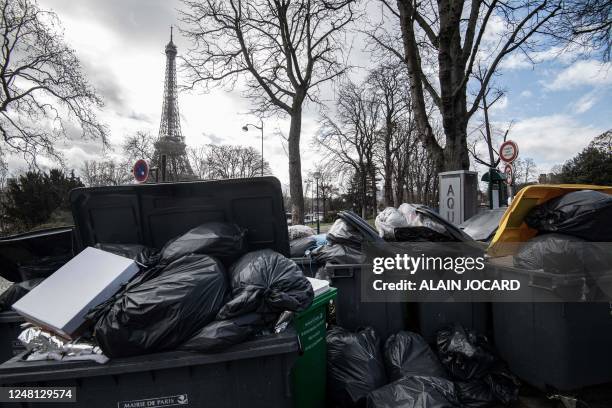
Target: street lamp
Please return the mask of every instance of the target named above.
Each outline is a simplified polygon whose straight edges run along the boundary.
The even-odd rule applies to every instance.
[[[243,126],[242,130],[246,132],[249,130],[249,126],[253,127],[260,130],[261,132],[261,175],[263,178],[264,174],[264,130],[263,121],[264,120],[260,119],[260,124],[259,126],[252,124],[248,123]]]
[[[312,175],[315,179],[316,183],[316,209],[317,229],[317,234],[320,234],[320,229],[319,208],[319,180],[321,176],[321,172],[317,171]]]

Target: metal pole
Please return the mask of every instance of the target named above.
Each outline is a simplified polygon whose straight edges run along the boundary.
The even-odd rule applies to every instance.
[[[264,174],[264,138],[263,121],[264,120],[260,119],[261,141],[261,175],[263,178]]]
[[[316,209],[317,229],[317,234],[320,234],[320,228],[319,209],[319,186],[318,182],[319,180],[317,177],[316,182]]]

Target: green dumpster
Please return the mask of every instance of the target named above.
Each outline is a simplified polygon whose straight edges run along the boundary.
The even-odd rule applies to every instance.
[[[336,298],[337,288],[328,288],[330,289],[316,296],[311,306],[305,311],[297,314],[294,319],[294,323],[300,341],[301,355],[293,367],[292,376],[294,402],[295,408],[302,408],[321,407],[325,406],[326,386],[326,317],[328,305]]]

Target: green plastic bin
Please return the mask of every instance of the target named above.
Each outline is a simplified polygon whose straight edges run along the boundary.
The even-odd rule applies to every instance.
[[[311,306],[305,311],[297,314],[294,319],[294,324],[299,338],[301,355],[293,367],[292,376],[294,403],[296,408],[324,407],[326,398],[326,361],[327,357],[326,342],[326,322],[327,308],[331,301],[336,299],[337,289],[331,288],[317,296],[316,296]]]

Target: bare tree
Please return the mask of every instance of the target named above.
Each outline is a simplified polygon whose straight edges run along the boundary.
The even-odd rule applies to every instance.
[[[184,34],[195,43],[186,60],[192,87],[202,82],[207,86],[212,83],[234,86],[238,78],[246,78],[246,96],[252,99],[260,113],[279,113],[289,115],[291,120],[288,138],[289,176],[293,223],[302,223],[304,214],[300,149],[302,110],[306,100],[316,100],[317,90],[320,85],[341,75],[347,69],[342,60],[344,39],[342,35],[346,27],[354,19],[353,0],[215,0],[197,1],[183,0],[185,8],[180,17],[185,24]]]
[[[106,146],[107,130],[97,119],[94,108],[102,106],[102,101],[84,77],[80,63],[75,54],[63,41],[59,20],[54,13],[40,9],[34,0],[1,0],[0,5],[1,11],[0,30],[3,34],[0,61],[0,131],[6,150],[23,154],[30,163],[36,163],[37,154],[46,154],[61,161],[61,156],[54,147],[54,141],[69,136],[64,117],[74,120],[81,128],[82,138],[100,139]]]
[[[132,163],[139,159],[143,159],[150,163],[152,161],[154,153],[154,139],[150,132],[141,130],[129,136],[124,141],[122,147],[123,153],[128,163]]]
[[[537,181],[538,173],[538,169],[535,161],[531,158],[526,157],[517,159],[513,164],[514,170],[514,185],[518,187],[522,187],[530,183]]]
[[[110,158],[108,158],[98,161],[85,161],[80,170],[81,177],[86,186],[92,187],[99,186],[116,186],[130,183],[132,179],[132,175],[126,169],[122,164]]]
[[[260,176],[262,163],[260,152],[251,147],[228,145],[206,145],[201,147],[188,149],[188,154],[193,165],[195,171],[199,178],[205,179],[251,178]],[[264,160],[264,174],[271,175],[271,170],[268,162]]]
[[[608,0],[566,0],[564,3],[564,10],[563,17],[560,22],[555,28],[552,34],[563,42],[571,41],[569,42],[577,43],[600,54],[603,61],[610,61],[610,56],[612,49],[612,3]]]
[[[191,147],[187,147],[187,151],[188,159],[192,167],[195,176],[199,179],[207,179],[209,174],[208,169],[207,160],[207,156],[208,146],[204,145],[205,146]]]
[[[439,170],[469,169],[469,157],[467,143],[467,128],[469,120],[477,110],[489,82],[504,58],[516,50],[526,52],[534,45],[530,42],[561,9],[561,0],[519,0],[510,2],[475,0],[469,2],[450,0],[442,0],[435,2],[417,2],[413,0],[380,0],[385,18],[394,21],[399,28],[399,32],[390,31],[387,24],[381,24],[368,33],[375,45],[406,64],[412,101],[421,140],[432,156]],[[426,95],[430,96],[441,115],[445,138],[444,146],[437,141],[427,112]],[[472,101],[468,101],[468,88],[475,86],[471,80],[475,64],[479,62],[486,67],[482,88],[475,90],[475,96]],[[500,20],[502,29],[495,44],[485,47],[483,39],[488,26],[494,20]],[[398,39],[403,46],[400,50],[396,46]]]
[[[362,217],[366,218],[368,205],[367,194],[369,189],[373,193],[374,201],[376,196],[376,167],[374,163],[375,148],[378,142],[381,113],[381,104],[368,92],[367,88],[355,84],[348,81],[338,92],[336,119],[326,114],[323,117],[316,141],[321,148],[327,152],[330,166],[338,171],[357,175],[359,179],[362,208]],[[377,209],[374,202],[372,206],[374,213]]]
[[[383,65],[372,71],[367,79],[372,97],[380,101],[381,109],[381,116],[380,133],[378,153],[378,162],[383,163],[381,167],[384,185],[383,194],[385,205],[390,206],[395,206],[393,187],[393,176],[396,164],[393,158],[405,142],[404,137],[397,137],[399,122],[407,119],[403,116],[408,112],[409,99],[402,67],[397,64]]]

